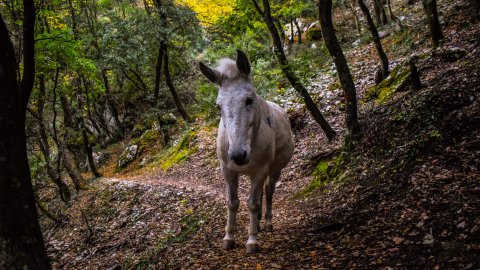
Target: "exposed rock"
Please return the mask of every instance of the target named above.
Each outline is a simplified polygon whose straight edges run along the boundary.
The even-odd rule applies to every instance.
[[[127,147],[119,158],[117,164],[117,168],[123,168],[125,167],[134,160],[137,156],[139,147],[135,144],[134,144]]]

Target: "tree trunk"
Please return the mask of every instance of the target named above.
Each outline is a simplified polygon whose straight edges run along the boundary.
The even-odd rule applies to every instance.
[[[43,113],[44,109],[45,101],[45,78],[43,74],[38,76],[39,88],[39,95],[37,99],[37,105],[39,128],[39,135],[38,140],[41,151],[44,157],[47,174],[54,184],[55,183],[57,185],[61,199],[66,203],[70,202],[71,195],[70,191],[66,183],[61,179],[61,175],[53,168],[52,163],[50,159],[51,153],[48,141],[47,132]],[[54,84],[56,88],[58,76],[58,68],[57,71]]]
[[[80,125],[83,141],[84,147],[85,149],[90,170],[96,178],[97,177],[101,177],[101,175],[97,170],[95,163],[94,163],[92,147],[89,141],[85,120],[83,114],[83,105],[82,96],[81,91],[77,97],[78,109],[79,110],[78,115],[78,121],[77,121]]]
[[[336,136],[336,133],[326,120],[318,108],[308,92],[302,84],[292,69],[287,59],[277,30],[271,15],[269,1],[267,0],[262,0],[264,10],[261,9],[256,0],[252,0],[255,7],[262,16],[269,30],[275,47],[274,52],[280,64],[282,71],[292,86],[303,98],[307,108],[316,122],[317,122],[325,133],[328,139],[331,140]]]
[[[338,73],[339,79],[343,89],[346,103],[345,109],[346,127],[345,141],[346,145],[350,145],[355,140],[357,140],[360,133],[360,126],[358,122],[357,111],[357,99],[355,86],[347,62],[337,38],[334,30],[331,13],[332,9],[332,0],[319,0],[319,14],[322,31],[326,46],[334,61]]]
[[[163,52],[165,49],[165,43],[163,40],[160,42],[159,49],[157,55],[157,61],[155,69],[155,73],[154,92],[154,97],[155,107],[157,104],[160,90],[160,86],[161,74],[163,63]]]
[[[391,21],[396,21],[398,20],[394,14],[391,6],[391,0],[387,0],[388,13]]]
[[[24,60],[22,81],[19,86],[17,79],[15,54],[8,30],[0,13],[0,71],[0,125],[0,182],[0,245],[1,249],[0,260],[3,269],[51,269],[44,247],[44,243],[38,220],[38,214],[36,209],[27,156],[25,126],[26,107],[32,90],[35,72],[34,47],[35,10],[33,0],[23,0],[24,11],[23,34],[24,48],[23,52]]]
[[[119,118],[119,114],[117,109],[114,103],[112,102],[111,97],[111,91],[110,86],[106,72],[106,70],[102,70],[101,75],[102,73],[102,78],[104,83],[105,89],[105,96],[107,105],[110,109],[116,125],[118,129],[121,132],[123,132],[122,125]]]
[[[381,17],[380,6],[379,8],[378,0],[373,0],[374,14],[375,19],[375,23],[378,27],[379,26],[382,24]]]
[[[440,40],[444,39],[444,36],[442,32],[438,16],[437,9],[437,5],[436,0],[423,0],[423,4],[426,14],[430,29],[433,48],[437,48],[440,44]]]
[[[417,68],[415,63],[416,59],[416,57],[412,57],[409,59],[410,75],[410,79],[414,90],[419,90],[424,87],[423,86],[420,79],[420,75]]]
[[[168,88],[172,95],[176,106],[180,114],[184,119],[185,121],[190,122],[191,122],[190,116],[184,107],[182,102],[173,84],[171,76],[169,70],[169,62],[168,51],[167,46],[165,46],[163,54],[164,60],[164,74]]]
[[[376,27],[372,19],[369,11],[363,0],[358,0],[359,6],[363,13],[367,21],[367,25],[370,32],[371,32],[374,43],[378,54],[380,58],[381,62],[382,77],[384,78],[388,77],[389,73],[389,65],[387,56],[384,51],[382,47],[381,41]]]
[[[387,17],[383,3],[383,0],[377,0],[379,8],[381,15],[382,24],[385,25],[389,22],[388,21]]]
[[[290,23],[290,36],[289,43],[291,46],[294,42],[294,28],[293,19]]]
[[[355,0],[350,0],[349,3],[349,7],[351,11],[354,16],[354,20],[357,31],[360,36],[362,34],[360,22],[357,14],[355,8]]]
[[[295,19],[295,24],[297,28],[298,32],[297,34],[298,36],[298,44],[301,44],[302,42],[302,30],[299,23],[298,18],[296,21]]]

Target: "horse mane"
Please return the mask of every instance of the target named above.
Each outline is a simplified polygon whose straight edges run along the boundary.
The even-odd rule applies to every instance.
[[[234,79],[240,76],[240,72],[235,61],[231,59],[227,58],[223,58],[219,60],[217,69],[225,78],[230,79]]]

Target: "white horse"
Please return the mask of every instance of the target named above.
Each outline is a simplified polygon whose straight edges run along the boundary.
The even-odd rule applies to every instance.
[[[265,230],[270,233],[273,229],[272,222],[272,199],[276,184],[279,179],[282,170],[290,160],[293,154],[294,143],[289,121],[287,114],[280,106],[272,102],[266,101],[255,92],[251,77],[251,67],[247,56],[238,49],[236,61],[227,58],[220,60],[218,68],[211,68],[200,62],[200,70],[208,79],[219,87],[216,103],[221,113],[217,139],[217,155],[223,175],[227,184],[228,217],[223,244],[223,249],[232,249],[235,243],[234,236],[236,229],[236,216],[239,206],[239,201],[237,192],[239,175],[241,174],[249,176],[251,186],[247,205],[250,211],[249,237],[246,246],[247,253],[254,253],[258,251],[257,237],[262,211],[262,203],[263,191],[265,187],[266,197]]]

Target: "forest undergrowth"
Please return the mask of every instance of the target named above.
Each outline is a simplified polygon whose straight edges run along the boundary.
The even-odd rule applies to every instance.
[[[427,49],[428,44],[416,44],[417,66],[421,75],[422,89],[414,90],[410,84],[380,100],[375,96],[361,101],[360,118],[363,138],[350,150],[342,149],[342,137],[328,143],[320,129],[301,106],[289,112],[295,137],[296,148],[293,159],[284,171],[274,199],[274,233],[260,232],[260,253],[245,255],[248,217],[246,198],[249,186],[246,177],[241,180],[238,243],[232,251],[221,250],[226,214],[224,185],[215,155],[216,129],[199,120],[176,138],[178,143],[168,156],[180,155],[184,143],[195,149],[164,170],[160,166],[162,159],[155,160],[155,148],[145,150],[152,165],[138,166],[141,161],[123,170],[114,170],[119,149],[112,150],[112,157],[101,170],[106,177],[91,179],[87,190],[81,191],[70,206],[57,206],[65,211],[56,223],[43,216],[41,222],[49,256],[54,269],[478,269],[480,264],[480,50],[478,22],[463,24],[471,15],[457,12],[454,6],[444,14],[446,40],[439,49]],[[359,98],[365,97],[372,88],[375,63],[372,44],[361,43],[346,52],[356,80]],[[405,65],[410,56],[403,51],[401,46],[412,46],[401,31],[383,39],[388,54],[399,56],[392,59],[392,67]],[[327,115],[336,131],[343,126],[342,112],[335,106],[341,98],[336,94],[320,97],[320,103],[330,106]],[[328,78],[329,87],[339,92],[339,86],[330,73],[320,75]],[[462,1],[455,1],[456,6],[467,5]]]

